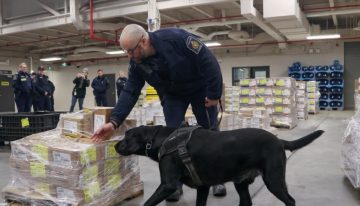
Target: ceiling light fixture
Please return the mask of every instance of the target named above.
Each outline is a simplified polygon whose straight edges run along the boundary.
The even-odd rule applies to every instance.
[[[106,54],[114,55],[119,54],[124,54],[126,53],[122,50],[117,50],[113,51],[107,51]]]
[[[62,60],[62,58],[58,57],[48,57],[46,58],[41,58],[40,61],[48,62],[51,61],[55,61]]]
[[[205,42],[205,45],[208,47],[220,46],[222,45],[218,42]]]
[[[307,36],[306,39],[309,40],[313,40],[328,39],[337,39],[341,37],[340,34],[330,34],[326,35],[321,35]]]

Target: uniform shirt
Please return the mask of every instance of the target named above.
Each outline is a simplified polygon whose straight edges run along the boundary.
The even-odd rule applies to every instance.
[[[193,35],[181,29],[169,28],[171,29],[164,29],[149,33],[150,40],[152,45],[156,51],[156,55],[150,57],[144,60],[139,65],[130,60],[129,67],[129,75],[126,84],[112,113],[111,120],[119,124],[123,122],[134,106],[146,81],[148,83],[156,89],[160,97],[167,94],[182,96],[186,96],[194,94],[201,90],[206,90],[206,96],[210,99],[220,99],[222,91],[222,77],[219,64],[214,56],[206,46]]]
[[[47,94],[50,95],[51,95],[52,91],[52,87],[48,79],[48,76],[39,74],[37,74],[33,82],[34,82],[35,89],[40,95],[45,96],[45,92],[49,93]]]
[[[97,77],[93,80],[91,85],[93,89],[93,92],[95,96],[99,95],[106,94],[106,92],[109,87],[109,82],[107,78],[103,76],[104,77],[99,77],[99,76]]]
[[[14,88],[14,92],[16,95],[25,94],[30,94],[32,90],[32,81],[30,75],[26,72],[20,71],[14,75],[12,82],[12,87]]]
[[[116,82],[117,91],[117,95],[119,96],[124,87],[127,80],[127,78],[125,77],[120,77],[122,78],[119,77]]]

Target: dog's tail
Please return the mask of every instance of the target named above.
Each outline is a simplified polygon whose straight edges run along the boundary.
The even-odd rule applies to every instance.
[[[292,151],[298,149],[299,149],[309,144],[316,139],[321,136],[324,132],[323,130],[317,130],[299,139],[292,141],[281,140],[281,141],[283,145],[284,149]]]

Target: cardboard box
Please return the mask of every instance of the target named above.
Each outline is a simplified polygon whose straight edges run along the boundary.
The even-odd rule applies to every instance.
[[[87,137],[91,137],[93,133],[93,112],[88,110],[84,110],[79,112],[63,115],[61,117],[61,122],[62,134],[66,136],[75,137],[73,138]]]

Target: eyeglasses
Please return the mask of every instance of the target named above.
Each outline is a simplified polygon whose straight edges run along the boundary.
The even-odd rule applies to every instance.
[[[135,47],[131,49],[124,49],[124,52],[130,54],[131,54],[136,50],[143,38],[143,37],[142,35]]]

